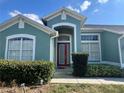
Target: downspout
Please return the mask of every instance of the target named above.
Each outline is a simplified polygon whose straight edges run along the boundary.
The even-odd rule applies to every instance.
[[[53,60],[54,56],[54,45],[53,47],[54,42],[54,38],[58,37],[59,36],[58,31],[55,32],[56,34],[57,35],[50,37],[50,61],[53,62],[54,62],[54,58]]]
[[[119,52],[119,56],[121,68],[123,68],[122,56],[121,45],[121,41],[120,41],[124,36],[124,34],[123,34],[118,38],[118,42]]]

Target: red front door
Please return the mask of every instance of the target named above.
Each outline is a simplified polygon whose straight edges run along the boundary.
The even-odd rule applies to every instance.
[[[60,66],[69,66],[70,64],[70,43],[58,43],[57,48],[57,65]]]

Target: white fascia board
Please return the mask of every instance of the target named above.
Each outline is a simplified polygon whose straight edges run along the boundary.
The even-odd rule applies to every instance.
[[[6,29],[17,23],[19,23],[20,18],[23,19],[24,22],[29,24],[32,25],[32,26],[37,28],[47,33],[48,34],[52,34],[56,33],[55,30],[41,24],[37,22],[26,17],[22,15],[18,15],[16,16],[11,19],[0,25],[0,31],[4,31]]]
[[[100,32],[106,31],[111,32],[117,34],[122,34],[122,32],[117,32],[113,30],[102,28],[81,28],[82,33],[83,32],[88,32],[91,31]],[[84,30],[86,31],[83,31]],[[87,31],[87,30],[88,30],[89,31]]]
[[[66,14],[76,19],[81,21],[87,18],[85,16],[81,16],[81,15],[69,9],[65,8],[62,8],[58,10],[57,11],[52,13],[45,17],[42,18],[48,21],[62,14],[63,11],[65,11],[65,15]]]

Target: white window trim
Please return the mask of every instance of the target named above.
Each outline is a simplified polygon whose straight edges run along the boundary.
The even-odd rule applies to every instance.
[[[36,41],[36,37],[32,35],[26,34],[13,34],[15,35],[7,36],[6,39],[6,43],[5,54],[5,58],[7,61],[7,57],[8,47],[8,40],[10,39],[19,37],[24,38],[24,37],[27,38],[33,39],[33,50],[32,57],[32,61],[35,60],[35,49],[36,45],[35,47]],[[20,59],[21,61],[21,58]]]
[[[81,33],[81,37],[83,34],[83,36],[92,35],[97,35],[98,36],[98,40],[94,41],[96,40],[83,40],[85,41],[81,40],[81,42],[85,42],[83,43],[88,42],[99,42],[100,36],[100,34],[96,33],[83,33],[82,35]]]
[[[69,36],[69,40],[67,41],[68,40],[59,41],[57,37],[57,42],[60,43],[64,43],[62,42],[67,43],[65,42],[70,43],[71,43],[71,35],[69,34],[61,34],[58,36]]]
[[[120,63],[109,61],[103,61],[99,62],[88,62],[88,64],[107,64],[116,66],[120,66]]]
[[[98,41],[90,41],[84,40],[86,41],[81,41],[81,43],[99,43],[99,39]]]
[[[101,47],[101,37],[99,33],[84,33],[80,35],[97,35],[98,36],[98,40],[96,41],[85,41],[81,40],[81,43],[99,43],[99,45],[100,51],[99,49],[100,55],[100,62],[102,62],[102,58]]]

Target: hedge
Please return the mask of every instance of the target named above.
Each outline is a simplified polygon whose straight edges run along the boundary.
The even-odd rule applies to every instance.
[[[73,68],[73,75],[75,76],[82,77],[86,74],[87,70],[88,56],[88,54],[78,53],[74,53],[72,54]]]
[[[21,62],[17,61],[14,61],[0,60],[0,81],[8,83],[11,83],[11,81],[16,80],[16,83],[19,84],[24,83],[28,84],[32,84],[35,83],[33,84],[40,82],[40,80],[41,80],[45,81],[42,83],[47,83],[51,78],[52,77],[55,70],[54,68],[55,68],[53,63],[45,61],[34,61],[30,62],[24,61],[25,62],[19,61]]]
[[[89,64],[88,67],[87,72],[85,76],[90,77],[123,77],[123,69],[120,69],[120,67],[110,65],[104,64]]]

